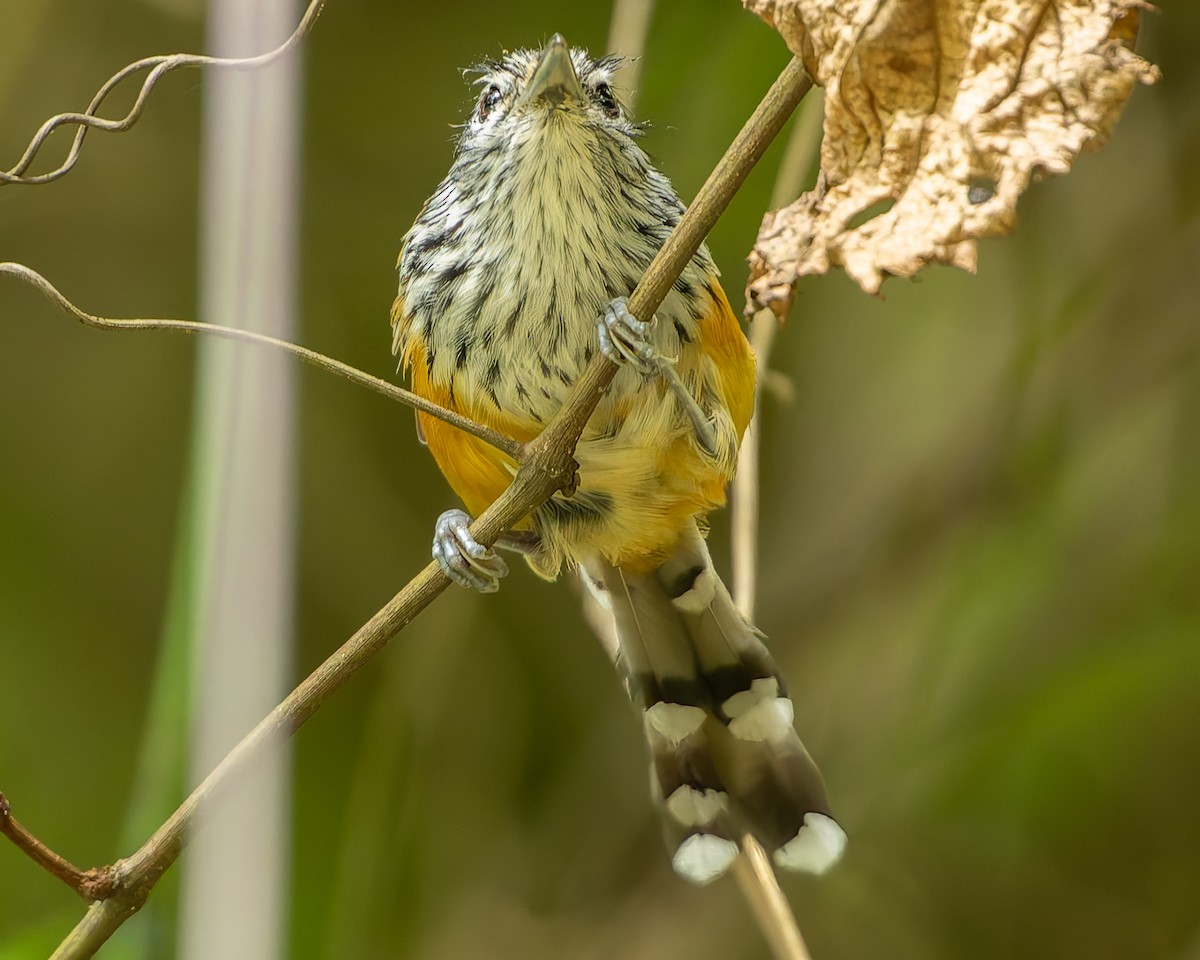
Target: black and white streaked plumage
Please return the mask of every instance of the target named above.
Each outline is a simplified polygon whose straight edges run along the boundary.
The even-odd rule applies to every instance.
[[[642,337],[635,348],[673,359],[685,398],[630,363],[618,372],[577,445],[579,488],[572,497],[554,496],[511,536],[537,572],[552,579],[564,563],[579,570],[630,697],[641,714],[651,758],[651,778],[678,873],[704,883],[727,870],[746,834],[757,838],[783,867],[821,872],[840,857],[845,838],[829,811],[822,779],[792,726],[792,704],[760,633],[739,614],[715,571],[700,532],[707,512],[721,505],[753,403],[754,360],[704,246],[694,255],[648,327],[623,314],[622,303],[682,215],[683,203],[637,144],[637,130],[611,92],[614,59],[593,60],[556,36],[543,51],[518,50],[479,69],[480,98],[461,135],[453,164],[408,234],[399,262],[400,290],[392,313],[394,350],[409,370],[415,392],[525,441],[555,415],[597,348],[615,360],[611,345],[618,336]],[[422,414],[418,420],[434,458],[471,513],[477,515],[506,489],[517,466],[493,447]],[[500,559],[470,538],[467,513],[455,509],[439,519],[433,550],[448,576],[486,591],[507,571]]]
[[[476,69],[481,100],[462,130],[452,167],[425,206],[406,239],[399,266],[407,323],[395,327],[396,337],[425,337],[432,377],[464,393],[479,393],[490,405],[539,429],[560,407],[595,348],[593,321],[613,298],[628,295],[681,216],[684,208],[669,181],[655,170],[635,140],[641,129],[625,117],[610,88],[618,59],[591,60],[579,49],[570,54],[580,84],[595,97],[581,123],[548,124],[518,103],[538,54],[520,50]],[[706,248],[701,249],[659,311],[662,350],[676,356],[680,338],[693,336],[705,284],[716,272]],[[513,384],[499,383],[523,368],[530,376]],[[622,376],[631,391],[641,386],[633,371]],[[520,360],[523,353],[538,358],[535,365]]]

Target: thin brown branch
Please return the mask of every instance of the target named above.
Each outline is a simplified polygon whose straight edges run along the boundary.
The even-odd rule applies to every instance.
[[[96,316],[81,310],[38,272],[20,263],[0,261],[0,276],[9,275],[31,284],[62,309],[89,327],[108,331],[127,330],[165,330],[206,335],[269,346],[290,353],[306,363],[360,385],[376,393],[419,410],[444,421],[484,441],[519,462],[523,455],[523,446],[519,442],[456,412],[440,406],[418,395],[316,351],[275,337],[251,331],[195,321],[153,318],[133,318],[119,319]]]
[[[162,76],[178,68],[207,66],[248,69],[265,66],[294,47],[310,32],[322,9],[325,0],[311,0],[299,24],[290,36],[275,49],[254,57],[240,58],[226,58],[188,54],[161,55],[142,59],[124,67],[103,84],[83,113],[63,113],[50,118],[37,131],[18,163],[6,171],[0,171],[0,186],[7,184],[43,184],[59,179],[71,170],[77,161],[88,130],[93,128],[109,132],[123,132],[131,128],[142,115],[150,94]],[[77,124],[78,128],[67,156],[60,166],[46,173],[33,176],[24,175],[51,134],[60,127]],[[96,114],[111,92],[126,78],[142,70],[149,70],[133,105],[123,118],[109,120]]]
[[[66,884],[86,900],[93,900],[107,896],[112,892],[112,884],[105,868],[81,870],[44,844],[12,816],[10,803],[4,794],[0,791],[0,832],[5,836],[19,849],[42,868]]]
[[[748,833],[742,840],[742,855],[734,862],[733,873],[742,891],[767,939],[776,960],[812,960],[786,897],[783,894],[768,858],[760,843]]]
[[[115,887],[111,897],[95,903],[55,953],[52,960],[90,958],[125,920],[139,909],[160,877],[180,855],[187,831],[194,826],[198,812],[270,743],[292,733],[450,584],[435,563],[429,564],[245,737],[137,852],[109,868]],[[684,267],[811,84],[798,59],[792,59],[720,162],[628,300],[634,315],[652,316]],[[473,537],[488,545],[558,490],[570,486],[574,476],[573,450],[582,430],[617,368],[597,353],[576,386],[568,402],[540,436],[526,446],[527,457],[509,489],[471,527]]]

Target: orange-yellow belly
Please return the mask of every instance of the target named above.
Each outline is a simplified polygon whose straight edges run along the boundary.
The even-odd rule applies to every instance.
[[[696,447],[691,427],[661,383],[643,383],[624,375],[613,384],[635,384],[634,388],[612,389],[596,411],[576,450],[580,484],[572,504],[552,503],[519,526],[536,529],[546,547],[545,558],[531,566],[552,577],[560,564],[597,552],[616,565],[644,571],[663,562],[692,518],[723,504],[732,464],[715,462]],[[699,337],[681,350],[677,370],[702,374],[740,439],[753,407],[754,363],[751,349],[715,277],[709,286],[711,310],[699,320]],[[509,457],[478,439],[426,414],[418,414],[429,450],[453,489],[473,516],[478,516],[508,488],[518,466]],[[416,337],[407,344],[405,363],[411,371],[413,391],[523,442],[533,438],[537,425],[515,419],[490,403],[434,382],[427,369],[424,343]]]

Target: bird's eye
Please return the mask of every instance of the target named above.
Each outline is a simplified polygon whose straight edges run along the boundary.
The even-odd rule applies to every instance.
[[[479,108],[479,116],[481,120],[485,120],[501,101],[503,95],[497,86],[491,85],[484,93],[481,98]]]
[[[609,84],[602,82],[597,84],[594,90],[594,98],[597,103],[610,118],[616,118],[619,114],[619,108],[615,97]]]

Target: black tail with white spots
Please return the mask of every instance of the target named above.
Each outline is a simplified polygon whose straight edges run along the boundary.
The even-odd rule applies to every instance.
[[[822,776],[793,728],[793,707],[780,674],[757,629],[742,617],[713,567],[706,545],[694,525],[669,561],[651,574],[632,574],[595,559],[587,562],[581,572],[601,633],[611,633],[609,646],[634,706],[640,709],[651,760],[652,793],[661,801],[666,837],[676,872],[693,882],[705,883],[723,874],[740,850],[740,839],[750,833],[769,851],[778,867],[821,874],[839,859],[846,836],[831,815]]]

